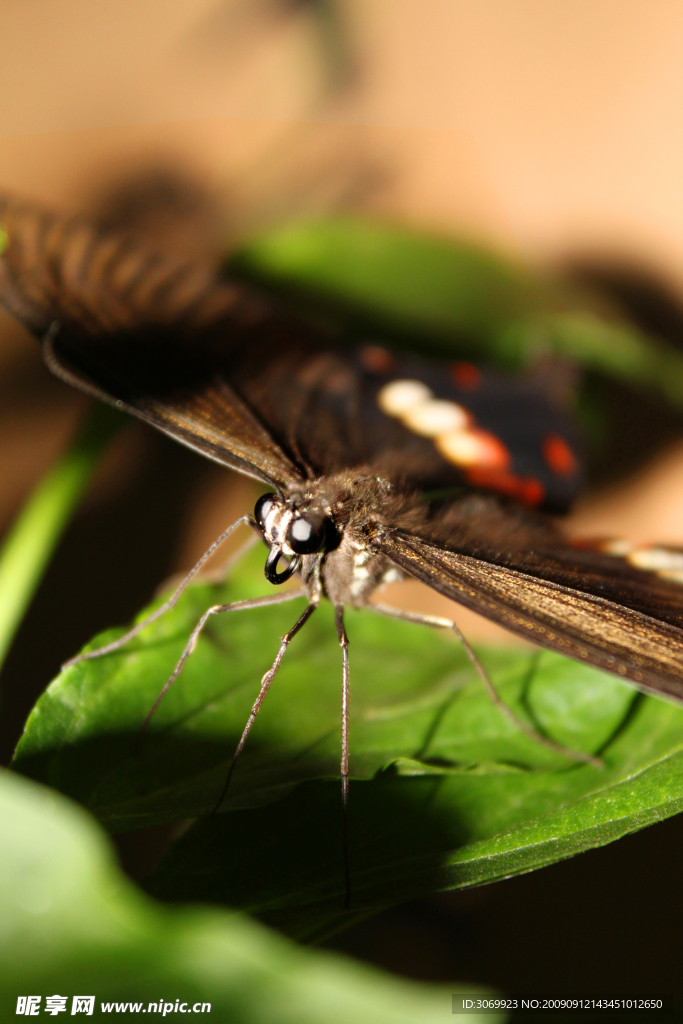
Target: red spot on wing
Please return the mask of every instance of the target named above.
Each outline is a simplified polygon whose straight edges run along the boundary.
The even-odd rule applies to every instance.
[[[369,345],[362,348],[359,353],[361,363],[365,369],[372,373],[378,374],[391,373],[395,367],[395,359],[392,353],[382,347],[373,345]]]
[[[565,440],[560,435],[548,435],[543,442],[543,456],[548,466],[555,475],[565,477],[574,474],[578,468],[576,457]]]
[[[495,491],[508,497],[513,498],[531,507],[535,507],[541,504],[545,496],[544,486],[536,479],[532,477],[520,477],[508,471],[476,466],[465,469],[465,476],[468,482],[473,486]]]
[[[458,362],[451,365],[451,377],[456,386],[465,390],[475,390],[480,386],[482,374],[479,368],[472,364],[467,362]]]
[[[608,543],[611,538],[601,536],[599,537],[578,537],[570,539],[570,546],[580,550],[590,550],[595,551],[602,550],[603,546]]]
[[[520,500],[526,504],[533,507],[540,505],[543,501],[545,497],[545,489],[541,483],[536,478],[528,477],[523,479],[519,478],[519,492]]]

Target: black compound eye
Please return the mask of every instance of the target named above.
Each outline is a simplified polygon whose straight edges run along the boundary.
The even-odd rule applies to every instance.
[[[263,495],[257,500],[254,511],[255,518],[259,526],[263,528],[265,521],[275,502],[276,497],[275,493],[268,493]]]
[[[287,537],[287,543],[295,554],[311,554],[320,551],[324,544],[326,532],[325,520],[302,515],[294,518],[289,527]]]

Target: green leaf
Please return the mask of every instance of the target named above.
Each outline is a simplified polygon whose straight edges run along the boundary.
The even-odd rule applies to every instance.
[[[16,631],[53,552],[104,451],[123,422],[122,416],[108,407],[98,406],[90,413],[71,446],[39,483],[12,526],[0,552],[0,665],[4,660]],[[5,234],[0,227],[0,253],[6,241]]]
[[[292,223],[253,240],[229,260],[230,271],[280,291],[313,308],[331,309],[356,332],[389,334],[394,344],[403,342],[436,355],[488,359],[518,370],[549,356],[560,357],[644,391],[659,393],[674,405],[683,406],[683,355],[677,350],[596,305],[597,300],[560,281],[531,272],[521,264],[472,243],[432,235],[368,219],[338,218]]]
[[[603,757],[603,770],[567,759],[519,731],[490,701],[452,637],[364,612],[348,613],[352,682],[350,840],[354,913],[363,913],[419,893],[489,881],[546,864],[613,839],[681,810],[683,798],[683,710],[636,693],[616,678],[546,652],[487,650],[480,653],[503,698],[518,714],[557,742]],[[33,710],[15,756],[15,768],[68,794],[90,808],[113,831],[201,816],[214,806],[260,679],[301,606],[296,603],[216,617],[141,739],[138,728],[180,654],[190,630],[208,604],[264,593],[262,548],[252,552],[225,586],[198,585],[188,590],[174,610],[148,627],[121,652],[71,667],[55,681]],[[337,923],[343,890],[340,847],[339,762],[340,655],[327,602],[292,643],[235,772],[220,816],[198,824],[170,854],[153,885],[158,895],[220,900],[259,912],[305,936]],[[96,646],[118,634],[112,631],[94,640]]]
[[[360,1024],[407,1024],[443,1021],[450,1012],[454,988],[403,981],[339,956],[304,950],[241,915],[202,908],[164,908],[142,895],[120,872],[105,837],[89,816],[67,800],[5,771],[0,778],[0,961],[0,1017],[14,1021],[18,997],[36,993],[68,996],[67,1015],[75,994],[96,996],[95,1017],[100,1015],[106,1002],[143,1002],[144,1010],[125,1013],[126,1019],[145,1020],[149,1002],[169,1004],[175,1013],[175,1001],[210,1004],[206,1019],[245,1024],[345,1024],[352,1019]]]
[[[230,260],[229,269],[281,289],[325,299],[346,310],[351,317],[404,333],[426,334],[426,341],[444,352],[452,352],[454,344],[491,342],[497,332],[532,312],[546,308],[550,295],[548,289],[522,266],[499,257],[479,245],[432,236],[395,225],[348,217],[294,223],[252,240]]]

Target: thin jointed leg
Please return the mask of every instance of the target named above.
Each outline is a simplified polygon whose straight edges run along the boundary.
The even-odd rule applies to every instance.
[[[171,596],[157,609],[121,637],[102,647],[76,656],[64,663],[62,667],[64,669],[83,661],[100,657],[120,649],[142,630],[174,606],[188,585],[217,549],[241,523],[257,527],[251,515],[244,515],[224,531],[212,544],[180,582]]]
[[[266,606],[277,605],[298,598],[307,596],[303,588],[277,594],[212,606],[204,612],[191,634],[181,655],[171,675],[166,682],[155,700],[142,725],[141,731],[145,730],[162,700],[181,672],[187,659],[195,649],[200,635],[209,618],[214,615],[236,610],[249,610]]]
[[[219,584],[225,582],[235,566],[244,558],[247,553],[263,539],[260,531],[252,529],[248,538],[236,550],[231,553],[225,561],[220,563],[216,568],[200,573],[197,582],[213,584]]]
[[[492,701],[515,725],[518,729],[555,752],[562,754],[573,760],[578,760],[600,768],[604,767],[603,762],[595,756],[570,749],[543,736],[521,719],[516,716],[500,697],[484,667],[454,620],[398,609],[379,603],[372,603],[365,606],[369,609],[383,615],[422,625],[451,630],[457,635],[472,664],[482,681]]]
[[[218,811],[226,795],[237,760],[241,753],[265,697],[278,670],[288,645],[317,608],[317,603],[310,603],[291,629],[283,638],[279,650],[271,667],[264,675],[261,682],[259,693],[253,705],[248,719],[232,758],[225,782],[219,798],[211,811],[212,815]],[[302,596],[302,592],[293,592],[293,596]],[[290,595],[283,595],[282,600],[288,600]]]
[[[343,607],[337,606],[335,610],[335,622],[340,646],[342,650],[342,710],[341,733],[341,761],[340,768],[342,791],[342,832],[345,890],[345,909],[349,910],[351,897],[348,831],[349,769],[349,707],[350,685],[349,662],[348,651],[349,643],[343,620]]]

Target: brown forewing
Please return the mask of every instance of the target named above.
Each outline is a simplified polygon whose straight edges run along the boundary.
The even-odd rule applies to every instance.
[[[302,479],[299,470],[276,443],[267,429],[225,380],[187,360],[169,344],[155,352],[147,347],[140,332],[127,337],[117,333],[85,338],[78,332],[62,327],[52,340],[52,348],[58,365],[69,373],[68,382],[96,386],[99,397],[106,397],[114,404],[156,427],[204,456],[279,489]]]
[[[645,572],[632,569],[630,592],[614,583],[600,557],[590,582],[577,573],[573,587],[546,579],[530,566],[526,572],[453,551],[402,531],[383,530],[374,535],[373,544],[403,570],[448,597],[538,644],[614,673],[635,683],[639,688],[683,701],[683,629],[672,622],[677,601],[679,623],[683,621],[683,589]],[[625,602],[643,603],[649,585],[655,591],[647,600],[649,615]],[[602,584],[602,594],[590,592],[586,587],[596,590],[598,582]]]

